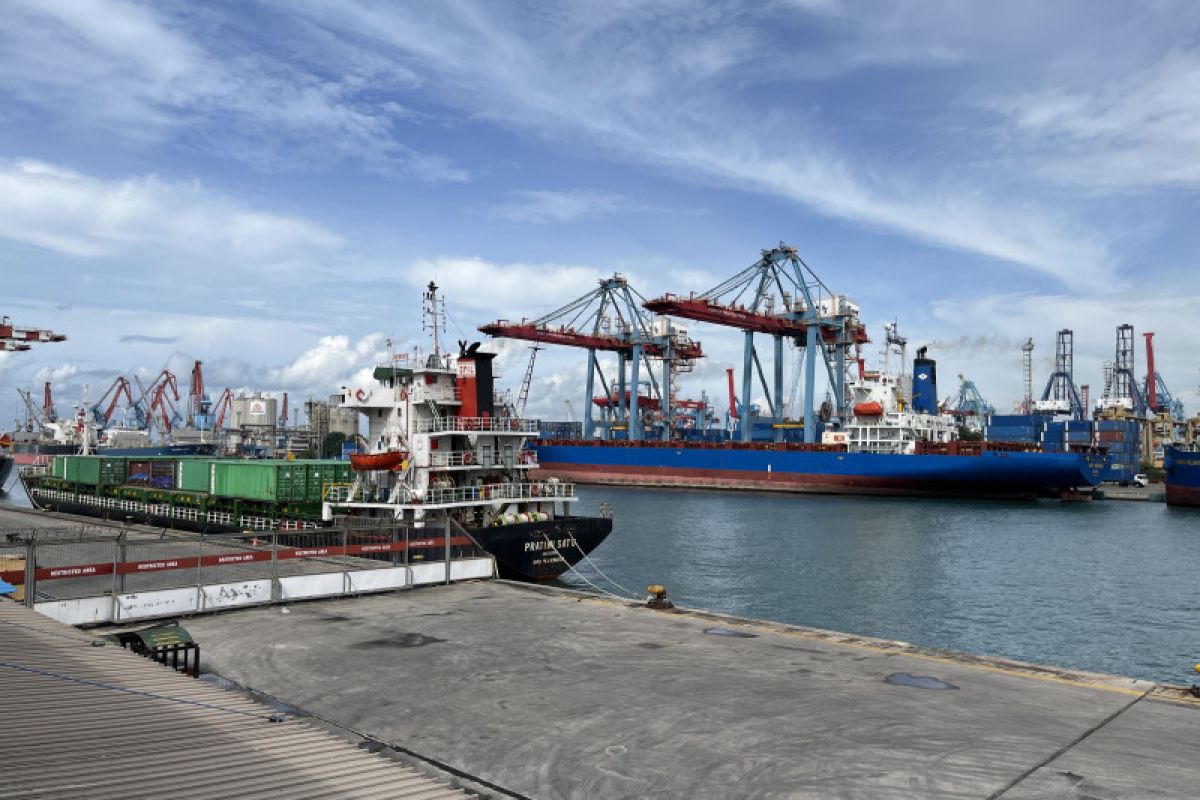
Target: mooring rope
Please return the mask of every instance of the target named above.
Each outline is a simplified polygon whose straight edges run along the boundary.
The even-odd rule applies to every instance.
[[[630,597],[623,597],[612,592],[606,590],[595,584],[575,568],[561,553],[543,530],[541,534],[550,548],[558,558],[562,560],[569,570],[585,583],[602,594],[621,600],[636,599],[636,595],[629,593],[629,590],[622,587],[609,579],[614,585],[630,594]],[[575,544],[576,548],[583,552],[572,535],[571,539]],[[586,553],[583,558],[587,558]]]

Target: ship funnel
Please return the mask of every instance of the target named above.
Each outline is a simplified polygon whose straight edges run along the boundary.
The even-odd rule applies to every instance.
[[[921,346],[913,363],[912,409],[917,413],[932,414],[938,414],[938,400],[936,374],[936,361],[926,357],[928,346]]]

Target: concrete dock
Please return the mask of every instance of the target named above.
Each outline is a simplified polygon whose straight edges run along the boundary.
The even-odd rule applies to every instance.
[[[932,798],[1104,798],[1195,797],[1200,782],[1200,703],[1179,690],[1142,681],[1064,671],[789,626],[686,611],[665,612],[562,590],[484,581],[391,594],[230,612],[184,622],[202,646],[203,668],[438,765],[479,778],[499,797],[564,798],[895,797]]]

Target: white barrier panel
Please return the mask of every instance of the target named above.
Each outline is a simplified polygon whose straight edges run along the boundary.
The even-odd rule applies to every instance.
[[[452,580],[460,580],[486,578],[493,577],[493,558],[460,559],[452,562],[450,575]]]
[[[343,573],[336,573],[286,577],[278,579],[281,600],[291,600],[342,594],[345,590],[345,583]]]
[[[271,583],[270,579],[209,585],[202,587],[203,605],[203,610],[267,603],[272,599]]]
[[[403,567],[393,568],[352,571],[346,573],[349,580],[349,592],[355,592],[374,591],[403,588],[408,585],[407,574],[407,569]]]
[[[148,591],[116,595],[117,603],[117,620],[135,619],[151,617],[171,616],[192,613],[199,610],[197,587],[188,588]]]
[[[413,585],[424,585],[440,583],[445,581],[446,573],[444,564],[440,562],[434,562],[432,563],[423,563],[410,565],[410,569],[412,573],[412,581]]]
[[[112,613],[112,601],[110,597],[93,597],[68,600],[37,602],[34,607],[37,612],[68,625],[83,625],[103,623],[111,621]]]

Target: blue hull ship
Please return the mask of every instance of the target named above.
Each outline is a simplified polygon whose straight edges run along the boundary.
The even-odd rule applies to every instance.
[[[1200,506],[1200,451],[1183,449],[1173,446],[1166,446],[1164,453],[1166,500],[1168,504],[1182,506]]]
[[[819,446],[727,443],[542,441],[535,446],[542,471],[574,482],[700,488],[767,490],[799,492],[898,495],[1020,497],[1055,495],[1100,484],[1106,464],[1101,453],[1048,453],[980,443],[957,443],[945,453],[855,453]]]

